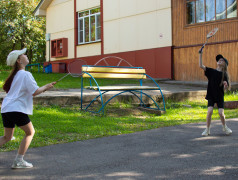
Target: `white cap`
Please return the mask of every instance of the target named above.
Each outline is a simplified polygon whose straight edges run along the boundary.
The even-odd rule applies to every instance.
[[[8,57],[7,58],[7,65],[9,66],[13,66],[17,60],[19,56],[26,53],[27,49],[25,48],[21,50],[15,50],[9,53]]]

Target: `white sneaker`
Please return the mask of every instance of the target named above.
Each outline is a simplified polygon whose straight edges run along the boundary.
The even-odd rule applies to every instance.
[[[32,164],[25,161],[26,160],[18,161],[14,160],[12,167],[12,169],[23,168],[31,168],[34,166]]]
[[[11,141],[15,140],[16,138],[13,136],[11,139]]]
[[[224,131],[226,135],[228,135],[232,134],[232,130],[225,125],[224,127],[223,125],[223,131]]]
[[[210,128],[207,128],[203,131],[202,136],[206,136],[210,135]]]

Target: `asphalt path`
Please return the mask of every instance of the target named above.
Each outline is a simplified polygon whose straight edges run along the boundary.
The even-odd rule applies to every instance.
[[[205,137],[200,136],[205,127],[205,123],[199,123],[160,128],[130,134],[107,137],[69,143],[29,149],[25,159],[33,163],[34,168],[13,170],[10,168],[17,151],[5,152],[0,153],[0,180],[24,179],[29,180],[31,179],[38,180],[44,179],[49,180],[73,179],[94,180],[151,180],[158,179],[181,180],[233,180],[238,179],[238,118],[227,120],[227,124],[233,131],[232,136],[226,136],[222,131],[221,121],[212,121],[211,136]]]

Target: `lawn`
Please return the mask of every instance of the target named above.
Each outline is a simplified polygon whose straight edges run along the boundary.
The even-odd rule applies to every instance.
[[[145,112],[141,112],[141,111],[127,104],[121,105],[119,110],[118,105],[110,106],[107,110],[107,115],[105,116],[92,115],[91,113],[79,112],[80,106],[66,107],[50,106],[46,107],[42,106],[34,106],[34,115],[30,116],[36,131],[36,133],[30,148],[77,141],[115,135],[126,134],[151,129],[190,123],[205,122],[207,109],[206,105],[206,101],[202,100],[203,101],[184,102],[174,103],[170,102],[166,103],[167,109],[166,114],[159,116]],[[8,151],[17,149],[24,134],[19,128],[15,128],[15,134],[16,140],[10,142],[3,146],[0,151]],[[238,117],[238,113],[237,109],[225,109],[226,118],[233,118]],[[215,111],[214,109],[213,119],[219,119],[217,108]],[[3,134],[2,124],[0,124],[0,134]]]
[[[78,106],[63,107],[55,106],[34,106],[34,115],[30,116],[36,131],[34,138],[30,147],[31,148],[63,143],[78,141],[95,138],[131,133],[151,129],[190,123],[202,122],[206,122],[207,102],[204,100],[196,101],[172,102],[170,101],[166,102],[167,113],[160,116],[141,111],[129,104],[122,104],[117,103],[112,106],[107,106],[106,112],[107,110],[106,116],[100,116],[89,113],[79,111],[80,107]],[[0,148],[0,151],[8,151],[17,149],[24,134],[19,128],[15,128],[15,134],[16,140],[10,142]],[[54,81],[62,76],[62,74],[47,74],[33,73],[34,76],[39,86],[49,82]],[[69,81],[64,80],[59,84],[58,88],[63,88],[70,87],[79,88],[80,86],[79,80],[74,80],[78,78],[67,77]],[[237,109],[225,109],[226,118],[234,118],[238,117],[238,113]],[[238,95],[237,91],[232,93],[226,93],[225,100],[238,100]],[[0,72],[0,83],[7,77],[7,72]],[[219,119],[218,110],[215,108],[213,115],[213,119]],[[4,130],[1,122],[0,125],[0,135],[3,135]]]
[[[40,73],[35,72],[33,73],[32,73],[38,85],[38,86],[42,86],[51,82],[57,81],[59,79],[65,75],[66,74],[58,73],[50,73],[52,74]],[[71,89],[80,88],[81,86],[81,78],[79,77],[73,77],[69,75],[55,85],[55,89],[64,89],[73,88]],[[109,84],[113,85],[114,84],[123,84],[121,83],[128,84],[139,84],[138,81],[139,80],[125,80],[115,79],[109,80],[111,79],[103,79],[105,80],[98,79],[99,86],[100,85]],[[1,89],[5,80],[8,76],[9,75],[9,71],[0,71],[0,87]],[[85,85],[89,85],[89,81],[86,81]]]

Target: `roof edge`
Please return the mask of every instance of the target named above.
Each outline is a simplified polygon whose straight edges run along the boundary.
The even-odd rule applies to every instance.
[[[37,16],[45,16],[45,11],[49,5],[53,0],[41,0],[33,12],[34,15]]]

